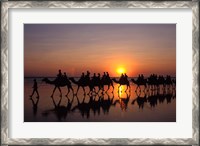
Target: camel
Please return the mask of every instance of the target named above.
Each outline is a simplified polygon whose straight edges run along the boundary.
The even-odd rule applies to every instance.
[[[101,81],[103,90],[104,90],[104,86],[106,86],[107,84],[108,87],[106,91],[107,92],[110,88],[111,85],[113,89],[112,92],[113,94],[114,88],[113,82],[110,78],[108,79],[103,79],[102,77]]]
[[[141,87],[143,85],[145,88],[146,90],[147,85],[147,81],[148,80],[144,79],[140,81],[132,79],[131,80],[132,82],[137,85],[136,92],[139,87],[140,91],[141,91],[140,85]]]
[[[128,80],[120,80],[119,78],[118,82],[115,78],[111,79],[116,83],[120,85],[118,87],[118,91],[119,93],[119,89],[121,85],[126,85],[127,87],[125,91],[125,93],[128,89],[129,88],[130,90],[130,84]]]
[[[64,80],[60,79],[62,80],[56,79],[52,81],[47,78],[43,78],[45,79],[41,80],[48,84],[51,84],[55,86],[52,94],[51,97],[53,97],[55,90],[58,88],[60,92],[60,96],[62,96],[62,93],[60,87],[62,87],[67,86],[68,90],[68,94],[67,92],[66,96],[69,94],[70,90],[71,89],[73,93],[74,93],[73,89],[69,80],[67,79]]]
[[[88,87],[90,88],[90,92],[88,94],[92,91],[90,84],[90,80],[83,80],[79,79],[77,82],[73,77],[71,77],[68,79],[74,83],[74,84],[78,85],[77,91],[76,92],[76,96],[78,92],[80,87],[82,87],[82,88],[84,92],[84,96],[86,94],[85,89],[85,87],[89,86]]]

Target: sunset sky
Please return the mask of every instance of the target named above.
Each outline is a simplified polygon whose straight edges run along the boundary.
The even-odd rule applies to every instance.
[[[80,76],[82,72],[86,72],[88,70],[93,74],[94,72],[102,74],[105,71],[110,73],[110,76],[120,76],[120,72],[126,72],[131,77],[138,76],[138,74],[143,74],[147,76],[153,73],[166,75],[167,74],[174,76],[176,75],[176,24],[24,24],[24,77],[49,76],[56,76],[59,69],[67,73],[68,76]]]

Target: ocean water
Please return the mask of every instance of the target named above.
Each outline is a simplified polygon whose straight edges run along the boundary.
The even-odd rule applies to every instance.
[[[36,78],[38,85],[39,99],[35,93],[32,98],[28,97],[32,94],[33,78],[24,78],[24,122],[176,122],[176,90],[172,88],[166,90],[160,89],[160,91],[146,90],[141,85],[141,91],[136,90],[136,85],[130,81],[131,89],[125,92],[126,86],[120,87],[118,93],[118,84],[114,83],[114,91],[111,86],[108,92],[103,94],[100,92],[97,94],[85,95],[81,87],[75,97],[71,91],[66,98],[67,91],[68,91],[66,87],[61,87],[62,97],[61,97],[58,89],[57,88],[53,97],[51,97],[54,87],[54,85],[47,84],[42,82],[42,78]],[[77,87],[78,86],[72,83],[72,87],[76,93]],[[88,87],[86,87],[86,93],[90,92],[89,91]],[[50,80],[54,80],[56,78],[49,78]],[[79,78],[74,78],[77,80]],[[105,86],[105,91],[107,88]]]

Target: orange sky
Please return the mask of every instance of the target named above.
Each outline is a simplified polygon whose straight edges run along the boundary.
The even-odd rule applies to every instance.
[[[176,24],[24,24],[24,73],[25,77],[38,76],[56,76],[59,68],[69,76],[80,76],[82,72],[86,72],[88,70],[92,73],[96,72],[101,74],[105,71],[110,73],[110,76],[119,76],[118,69],[123,68],[130,77],[137,76],[142,73],[147,76],[153,73],[166,75],[167,74],[175,76],[176,72]]]

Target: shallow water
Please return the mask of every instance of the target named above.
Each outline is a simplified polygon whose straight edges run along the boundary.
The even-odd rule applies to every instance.
[[[89,96],[87,95],[85,97],[81,87],[77,95],[78,96],[73,96],[72,92],[69,93],[68,97],[64,97],[67,93],[67,87],[61,87],[62,93],[62,99],[58,90],[56,90],[53,98],[50,97],[53,91],[54,87],[53,85],[46,84],[42,82],[42,78],[36,78],[38,83],[38,91],[40,96],[38,100],[35,93],[31,100],[29,96],[32,92],[33,78],[25,78],[24,81],[24,122],[176,122],[176,90],[171,88],[166,91],[160,90],[159,92],[155,91],[144,91],[144,87],[140,87],[142,88],[141,93],[138,89],[136,92],[136,86],[130,81],[131,89],[125,92],[126,87],[124,86],[121,87],[118,94],[118,85],[114,82],[114,91],[112,94],[112,86],[107,93],[95,95]],[[77,87],[78,86],[72,83],[73,88],[76,93]],[[88,87],[86,87],[86,91],[88,94],[89,90]],[[50,80],[54,80],[54,78],[50,78]]]

